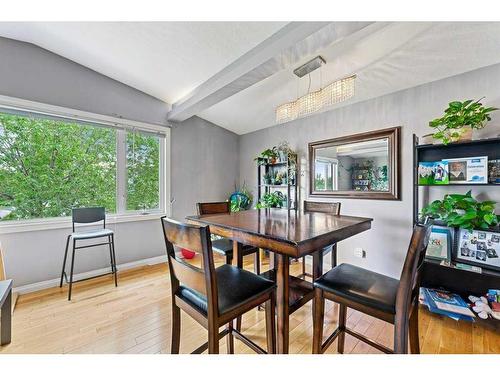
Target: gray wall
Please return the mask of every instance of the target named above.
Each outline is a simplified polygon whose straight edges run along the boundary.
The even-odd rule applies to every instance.
[[[172,125],[172,169],[171,196],[174,201],[172,206],[174,218],[181,219],[196,212],[195,206],[196,202],[207,201],[226,201],[239,179],[238,135],[198,117],[193,117],[181,123]]]
[[[480,98],[486,96],[484,103],[500,107],[500,64],[475,71],[352,105],[241,136],[240,141],[240,181],[256,182],[256,170],[253,158],[263,149],[285,140],[298,152],[301,162],[301,199],[307,198],[308,186],[307,144],[311,142],[361,132],[401,125],[402,129],[402,201],[357,200],[339,199],[342,203],[342,213],[352,215],[365,216],[375,218],[371,230],[339,244],[339,261],[351,263],[393,276],[399,277],[409,240],[412,220],[412,134],[422,135],[430,133],[429,120],[440,116],[449,101],[456,99]],[[486,129],[475,136],[482,137],[493,136],[500,133],[500,113],[494,113],[492,121]],[[483,199],[487,197],[500,201],[500,189],[490,189],[478,188],[473,191],[480,194]],[[361,247],[367,251],[367,257],[363,259],[353,257],[354,247]],[[434,189],[436,198],[445,193],[449,188]],[[466,191],[467,187],[453,187],[453,191]]]
[[[58,278],[60,276],[66,238],[71,232],[70,228],[13,233],[0,235],[0,241],[4,252],[6,273],[7,277],[14,279],[14,286],[17,287]],[[110,221],[107,226],[114,230],[117,265],[158,256],[165,254],[165,247],[158,218],[157,220],[120,223],[114,224]],[[77,251],[75,266],[75,273],[91,271],[109,266],[109,253],[106,247],[97,247]],[[68,260],[67,271],[70,264]]]
[[[0,37],[0,95],[3,95],[100,114],[113,116],[156,124],[166,124],[166,115],[169,109],[169,105],[144,93],[44,49],[31,44]]]
[[[166,125],[166,115],[169,105],[141,92],[36,46],[0,37],[0,95],[9,96],[101,114],[121,117],[133,120]],[[171,148],[172,152],[171,195],[176,198],[173,211],[176,217],[181,218],[194,212],[194,205],[196,201],[226,199],[238,177],[238,139],[236,135],[201,119],[195,117],[175,126],[172,132]],[[53,229],[0,235],[5,258],[7,276],[14,279],[15,287],[53,279],[59,277],[66,237],[70,229]],[[145,221],[111,224],[116,233],[117,263],[122,264],[165,254],[164,243],[158,219]],[[76,272],[84,272],[106,267],[109,263],[106,249],[96,248],[79,254],[75,268]]]

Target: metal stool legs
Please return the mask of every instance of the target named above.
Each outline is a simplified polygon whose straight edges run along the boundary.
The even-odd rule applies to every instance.
[[[110,250],[111,268],[112,272],[114,275],[115,287],[117,287],[117,277],[116,260],[114,242],[114,237],[113,233],[110,237],[110,244],[109,242]]]
[[[67,256],[68,251],[69,243],[71,236],[72,235],[68,235],[66,244],[64,257],[63,262],[61,275],[60,282],[60,287],[62,287],[63,283],[63,279],[65,275],[65,270],[66,266]]]
[[[69,288],[68,301],[72,300],[71,299],[72,289],[73,280],[74,268],[75,250],[76,240],[73,239],[73,243],[72,256],[70,273]]]
[[[60,287],[62,287],[64,278],[65,278],[69,285],[68,301],[71,301],[72,289],[73,284],[74,266],[76,250],[80,248],[83,248],[108,244],[110,257],[111,274],[113,274],[114,278],[115,287],[118,287],[117,280],[117,274],[116,259],[114,243],[114,235],[112,234],[108,236],[108,242],[100,244],[86,246],[76,247],[76,239],[73,239],[72,244],[72,251],[70,271],[69,280],[68,280],[66,272],[66,266],[68,254],[71,235],[68,236],[66,244],[61,275],[60,282]],[[104,276],[102,275],[96,276],[76,281],[82,281],[90,279],[97,277]]]

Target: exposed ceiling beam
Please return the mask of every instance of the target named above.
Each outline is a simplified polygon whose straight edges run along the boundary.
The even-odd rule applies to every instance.
[[[271,36],[200,85],[185,97],[172,105],[172,109],[168,114],[168,120],[175,122],[183,121],[197,114],[219,102],[261,81],[268,77],[331,44],[369,25],[369,22],[355,22],[334,24],[330,22],[291,22]]]

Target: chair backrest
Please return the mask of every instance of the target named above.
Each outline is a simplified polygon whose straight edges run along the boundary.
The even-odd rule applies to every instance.
[[[429,240],[431,229],[431,224],[419,224],[415,225],[402,271],[396,299],[396,321],[403,321],[408,318],[412,304],[418,302],[419,289],[421,280],[425,255]]]
[[[230,203],[229,201],[225,201],[223,202],[205,202],[197,203],[197,207],[198,215],[218,214],[223,213],[229,213],[230,211]]]
[[[322,202],[304,201],[304,212],[318,212],[327,213],[335,215],[340,215],[340,211],[341,203],[339,202]]]
[[[206,296],[208,305],[209,314],[218,312],[217,287],[211,241],[210,236],[210,231],[208,226],[201,226],[182,223],[166,217],[161,218],[164,234],[172,287],[172,294],[175,295],[181,284]],[[201,254],[203,258],[202,260],[203,268],[199,268],[185,262],[176,256],[175,247],[187,249]]]
[[[106,216],[104,207],[89,207],[85,208],[72,208],[72,220],[73,232],[75,229],[75,223],[94,223],[98,222],[103,221],[103,225],[105,228],[105,220]]]

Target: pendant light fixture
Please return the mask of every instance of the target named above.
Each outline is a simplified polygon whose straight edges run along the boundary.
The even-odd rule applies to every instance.
[[[352,75],[330,83],[323,88],[320,81],[320,90],[310,92],[311,82],[310,80],[307,94],[299,97],[294,101],[282,104],[276,108],[276,123],[283,123],[307,116],[340,102],[344,101],[354,96],[355,92],[355,83],[356,75]],[[301,78],[307,74],[311,81],[310,73],[319,68],[327,62],[320,56],[318,56],[294,70],[294,74]]]

